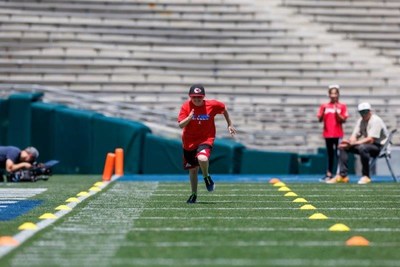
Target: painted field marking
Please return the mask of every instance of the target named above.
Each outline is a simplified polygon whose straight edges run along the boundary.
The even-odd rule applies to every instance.
[[[92,266],[103,267],[114,266],[115,262],[120,259],[116,257],[117,251],[127,243],[126,239],[129,232],[135,229],[136,220],[139,219],[144,207],[150,199],[152,195],[149,190],[141,190],[152,188],[154,192],[159,184],[155,182],[129,184],[117,182],[112,185],[105,194],[101,194],[90,200],[85,205],[56,225],[51,230],[41,233],[40,239],[32,241],[31,245],[24,248],[23,253],[16,253],[11,262],[12,266],[79,266]]]
[[[239,217],[233,216],[218,216],[218,220],[261,220],[265,221],[272,220],[307,220],[310,218],[304,217],[276,217],[254,216]],[[215,220],[215,217],[207,216],[201,216],[197,217],[193,216],[187,217],[183,216],[171,217],[165,218],[167,217],[155,216],[144,216],[146,217],[141,216],[140,219],[147,220],[182,220],[182,219],[191,221],[194,220]],[[335,217],[335,219],[346,220],[363,220],[361,221],[368,220],[374,221],[391,220],[396,220],[394,221],[400,220],[400,217],[381,217],[377,218],[365,217]]]
[[[41,230],[52,224],[57,220],[67,214],[80,202],[93,195],[94,195],[106,187],[112,182],[119,178],[119,176],[114,176],[110,182],[103,182],[97,183],[91,188],[96,187],[100,190],[91,190],[87,195],[78,197],[79,202],[70,202],[66,205],[61,205],[56,208],[56,210],[60,210],[53,215],[57,218],[52,217],[47,219],[47,216],[39,222],[35,224],[31,222],[27,222],[21,225],[18,229],[22,230],[11,238],[16,241],[15,245],[8,244],[4,244],[0,245],[0,258],[7,254]],[[22,193],[21,189],[17,190],[9,190],[11,191],[15,191],[16,195],[21,195]],[[32,194],[39,192],[43,192],[43,189],[36,189],[31,192]],[[14,192],[8,192],[9,195]],[[46,214],[45,212],[41,217]]]
[[[245,259],[239,258],[231,259],[223,258],[209,259],[205,258],[187,259],[165,258],[154,258],[150,259],[137,258],[133,259],[122,259],[118,261],[118,265],[122,266],[126,265],[141,266],[197,266],[238,266],[242,267],[259,266],[280,266],[284,267],[289,266],[294,267],[298,266],[321,267],[321,266],[332,267],[341,266],[345,267],[350,266],[369,266],[392,267],[398,267],[398,261],[394,260],[384,260],[362,259],[348,259],[344,258],[340,259],[335,258],[321,259],[306,259],[302,258],[280,259],[265,259],[261,260],[255,259]]]
[[[39,205],[42,201],[37,199],[33,200],[28,199],[44,192],[48,189],[46,188],[34,188],[36,189],[28,188],[0,188],[0,221],[6,221],[11,220]]]
[[[327,228],[315,228],[311,229],[307,227],[238,227],[234,228],[218,227],[139,227],[134,229],[135,231],[144,232],[148,231],[149,232],[203,232],[201,231],[210,232],[264,232],[310,232],[310,230],[320,232],[327,232]],[[396,233],[400,232],[400,228],[353,228],[352,230],[359,232],[371,232],[375,233],[377,232]],[[344,242],[341,243],[344,244]]]

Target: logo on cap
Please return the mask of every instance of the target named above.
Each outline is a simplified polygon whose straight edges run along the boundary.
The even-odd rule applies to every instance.
[[[203,86],[201,85],[195,84],[197,85],[193,85],[190,89],[189,92],[189,96],[205,96],[205,91]]]

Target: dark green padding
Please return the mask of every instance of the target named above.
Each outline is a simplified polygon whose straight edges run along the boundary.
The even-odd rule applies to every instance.
[[[7,130],[9,125],[8,106],[8,99],[0,99],[0,145],[7,145],[8,143],[7,136],[8,138],[8,130]]]
[[[54,116],[55,137],[54,154],[54,158],[59,159],[61,164],[57,165],[57,170],[62,173],[94,173],[92,156],[93,158],[92,119],[97,116],[102,116],[97,113],[89,111],[78,110],[66,108],[56,108]]]
[[[21,148],[24,148],[31,145],[31,137],[30,133],[31,125],[31,103],[40,99],[43,95],[43,93],[21,93],[9,96],[8,111],[8,117],[9,121],[8,128],[8,138],[7,143]]]
[[[242,153],[245,147],[241,144],[234,141],[230,139],[216,139],[215,141],[210,160],[210,172],[218,174],[240,174],[241,170]]]
[[[124,148],[124,169],[125,173],[130,174],[143,173],[143,160],[145,136],[152,131],[142,123],[116,118],[112,118],[104,116],[93,116],[92,121],[93,128],[92,135],[92,155],[91,160],[94,173],[102,173],[107,153],[114,153],[116,148]]]
[[[55,116],[56,110],[60,110],[67,107],[57,104],[53,104],[47,103],[37,102],[31,104],[32,119],[31,136],[31,145],[35,146],[40,152],[39,161],[44,162],[50,160],[55,159],[55,144],[57,140],[55,128]]]
[[[161,137],[151,134],[147,134],[145,140],[144,152],[143,159],[143,174],[180,174],[187,173],[183,168],[183,153],[181,141],[177,139],[169,139]]]
[[[298,156],[296,153],[282,152],[260,151],[261,150],[244,149],[242,157],[241,172],[243,174],[295,174],[298,172],[297,157]]]

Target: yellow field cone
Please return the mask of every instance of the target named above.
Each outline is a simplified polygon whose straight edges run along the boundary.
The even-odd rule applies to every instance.
[[[55,210],[73,210],[71,208],[65,205],[61,205],[57,207],[56,206]]]
[[[288,187],[284,186],[282,188],[281,186],[278,190],[278,191],[282,191],[286,192],[287,191],[291,191]]]
[[[101,188],[94,186],[90,188],[89,191],[97,192],[101,191]]]
[[[274,184],[279,182],[281,181],[277,178],[273,178],[269,180],[269,182],[270,184]]]
[[[20,230],[33,230],[37,229],[37,228],[36,224],[28,222],[27,222],[25,223],[24,223],[17,228]]]
[[[88,192],[84,191],[81,192],[77,194],[78,197],[83,196],[87,196],[90,194]]]
[[[297,197],[298,195],[296,193],[292,192],[288,192],[283,196],[288,197]]]
[[[59,218],[55,215],[51,213],[45,213],[38,218],[40,219],[56,219]]]
[[[302,198],[297,198],[295,199],[291,202],[301,203],[305,203],[308,201],[306,199]]]
[[[273,186],[277,187],[281,187],[286,186],[286,184],[282,182],[276,182],[278,183],[274,183]]]
[[[97,182],[93,185],[99,187],[104,185],[104,182]]]
[[[311,219],[325,219],[329,218],[325,215],[321,213],[316,213],[312,215],[308,218]]]
[[[369,241],[365,238],[361,236],[354,236],[352,237],[346,241],[346,245],[349,246],[369,246]]]
[[[347,226],[343,224],[339,223],[340,224],[336,224],[330,227],[329,230],[330,231],[350,231],[350,228]]]
[[[13,237],[9,236],[1,236],[0,239],[0,246],[15,246],[19,245],[19,241],[15,240]]]
[[[65,201],[69,203],[72,202],[79,202],[81,201],[77,198],[73,197],[69,198]]]
[[[307,204],[302,206],[299,208],[302,210],[312,210],[316,209],[313,205]]]

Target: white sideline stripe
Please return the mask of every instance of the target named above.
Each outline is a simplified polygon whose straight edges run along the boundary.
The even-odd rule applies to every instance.
[[[89,191],[89,194],[86,196],[77,197],[80,201],[79,203],[71,202],[65,205],[71,208],[71,210],[61,210],[53,214],[59,218],[55,219],[45,219],[36,224],[37,229],[33,230],[23,230],[12,237],[19,242],[19,246],[0,246],[0,259],[5,255],[21,245],[23,243],[38,232],[42,230],[56,221],[73,210],[73,208],[77,205],[82,201],[98,193],[94,191]],[[119,176],[113,176],[110,182],[105,182],[100,188],[104,188],[108,186],[111,182],[119,178]],[[40,192],[46,191],[48,189],[45,189]]]
[[[279,231],[288,232],[327,232],[329,228],[317,228],[295,227],[280,228],[276,227],[234,227],[230,228],[220,227],[181,227],[177,228],[171,227],[141,227],[139,228],[135,228],[135,231],[142,232],[204,232],[230,232],[234,231],[239,232],[281,232]],[[351,230],[355,232],[400,232],[400,228],[352,228]]]

